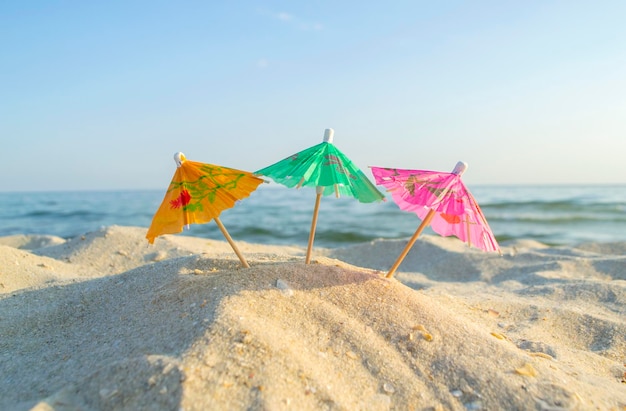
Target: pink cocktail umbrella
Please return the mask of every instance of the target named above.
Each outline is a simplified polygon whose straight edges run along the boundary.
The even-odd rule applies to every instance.
[[[377,184],[384,186],[391,194],[393,199],[402,210],[416,213],[422,222],[386,276],[391,278],[423,230],[430,225],[435,232],[443,236],[453,235],[470,245],[486,251],[500,251],[498,244],[477,202],[461,180],[461,176],[467,167],[466,163],[459,161],[451,173],[434,171],[371,167],[372,172]]]

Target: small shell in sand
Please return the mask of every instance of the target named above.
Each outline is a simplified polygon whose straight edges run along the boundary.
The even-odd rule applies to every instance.
[[[419,324],[412,327],[412,329],[416,331],[420,331],[424,339],[429,342],[433,340],[433,336],[426,329],[423,325]],[[412,334],[410,334],[410,339],[412,339]]]
[[[522,367],[515,369],[515,372],[520,375],[531,377],[533,377],[537,376],[537,372],[529,363],[525,363]]]

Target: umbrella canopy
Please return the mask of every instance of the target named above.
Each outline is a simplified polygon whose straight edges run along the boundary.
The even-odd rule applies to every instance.
[[[402,210],[416,213],[423,223],[405,249],[407,253],[423,229],[429,225],[437,233],[443,236],[449,236],[454,235],[471,246],[477,247],[485,251],[500,251],[498,244],[477,202],[461,180],[461,176],[467,167],[467,163],[459,162],[451,173],[422,170],[413,170],[390,168],[371,167],[376,183],[385,187],[391,194],[393,199]],[[387,275],[391,276],[406,254],[404,253]]]
[[[384,200],[384,196],[365,175],[349,158],[333,145],[334,130],[326,128],[323,142],[292,155],[276,163],[255,172],[255,174],[267,176],[271,178],[276,182],[291,188],[307,186],[316,188],[316,200],[309,240],[309,246],[307,252],[306,263],[310,263],[310,255],[316,227],[320,198],[334,193],[336,197],[347,196],[353,197],[363,203],[367,203]]]
[[[250,172],[193,161],[186,160],[184,154],[179,152],[174,155],[177,168],[168,188],[162,203],[154,216],[146,236],[151,245],[158,235],[178,233],[191,224],[198,224],[207,223],[214,220],[239,257],[244,266],[248,266],[243,258],[218,217],[223,210],[233,207],[237,201],[249,196],[264,180],[255,176]]]
[[[323,142],[292,155],[276,163],[255,172],[255,174],[268,176],[276,182],[291,188],[295,187],[299,188],[304,186],[313,187],[324,196],[335,194],[336,197],[345,196],[351,196],[361,202],[366,203],[383,200],[384,196],[370,181],[362,171],[343,153],[333,145],[334,130],[326,128]]]

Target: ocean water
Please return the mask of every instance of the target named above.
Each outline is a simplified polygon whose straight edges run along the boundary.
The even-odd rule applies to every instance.
[[[626,241],[626,186],[478,186],[469,188],[480,205],[498,241],[502,243],[512,239],[532,239],[551,245],[572,245],[583,242],[603,242]],[[164,191],[127,191],[37,192],[0,193],[0,236],[19,234],[46,234],[69,238],[112,225],[148,227],[156,210],[163,199]],[[306,245],[315,198],[314,189],[289,189],[273,184],[262,186],[231,209],[226,210],[219,216],[234,240],[266,244]],[[401,211],[389,197],[384,203],[362,204],[351,198],[322,197],[315,240],[315,245],[321,247],[340,247],[380,238],[391,239],[406,238],[412,235],[420,222],[416,215]],[[181,234],[217,239],[224,239],[216,225],[212,222],[207,224],[193,225]],[[435,234],[427,229],[424,234]]]

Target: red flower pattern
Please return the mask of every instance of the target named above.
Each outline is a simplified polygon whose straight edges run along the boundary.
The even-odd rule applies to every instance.
[[[176,209],[186,206],[191,200],[191,196],[187,190],[182,190],[179,196],[179,197],[174,200],[170,201],[171,208]]]

